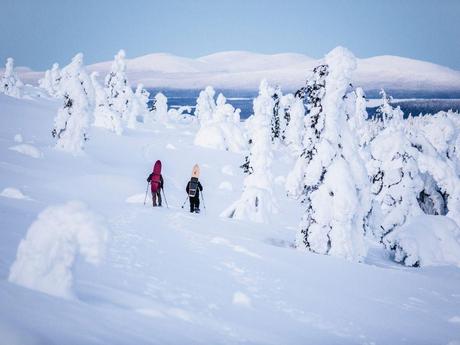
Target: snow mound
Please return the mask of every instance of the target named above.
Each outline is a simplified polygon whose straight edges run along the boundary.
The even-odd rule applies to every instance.
[[[72,286],[73,281],[72,268],[78,254],[84,257],[87,262],[98,265],[104,254],[108,233],[100,217],[91,212],[83,203],[72,201],[67,204],[49,207],[40,213],[36,221],[29,227],[26,237],[19,244],[16,260],[11,267],[8,280],[19,285],[55,296],[70,299],[74,297]]]
[[[441,216],[421,215],[410,220],[403,226],[395,230],[384,238],[384,243],[395,255],[395,261],[404,263],[407,266],[431,266],[454,265],[460,267],[460,229],[454,221],[448,217]]]
[[[233,188],[232,184],[228,181],[224,181],[220,183],[219,188],[221,190],[232,191],[233,189]]]
[[[251,307],[251,300],[247,295],[243,293],[238,291],[239,292],[235,292],[233,296],[233,304],[236,305],[247,307]]]
[[[6,187],[8,188],[4,188],[2,192],[1,191],[0,196],[8,198],[17,199],[23,199],[30,200],[30,198],[22,193],[20,190],[12,187]]]
[[[43,153],[38,149],[34,146],[29,144],[19,144],[21,145],[16,145],[9,148],[9,149],[20,153],[34,158],[41,158],[43,157]]]
[[[140,194],[136,194],[129,197],[125,200],[128,203],[143,203],[145,198],[145,194],[139,193]]]

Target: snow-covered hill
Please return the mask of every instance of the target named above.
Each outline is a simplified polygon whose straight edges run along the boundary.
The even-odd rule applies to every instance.
[[[306,76],[319,61],[305,55],[289,53],[272,55],[260,54],[242,51],[229,51],[209,55],[195,59],[176,56],[163,53],[156,53],[130,59],[128,63],[128,73],[130,81],[135,85],[140,82],[149,87],[163,87],[183,89],[198,88],[203,88],[208,85],[224,89],[257,89],[260,80],[265,77],[272,83],[280,84],[283,89],[297,89],[304,84]],[[395,56],[380,56],[358,60],[358,67],[355,79],[355,83],[369,89],[378,89],[382,88],[416,90],[460,90],[460,72],[446,67],[427,62]],[[23,70],[18,72],[24,81],[34,84],[41,77],[42,73]],[[89,66],[89,70],[97,70],[104,74],[110,69],[111,61],[99,63]]]
[[[50,131],[60,102],[45,99],[16,99],[0,94],[0,344],[341,344],[456,344],[460,342],[460,270],[454,267],[408,268],[392,263],[379,248],[373,248],[364,265],[332,257],[303,252],[292,248],[301,211],[297,202],[286,198],[283,182],[293,162],[285,155],[274,157],[275,193],[280,212],[269,225],[220,218],[219,213],[240,196],[243,180],[241,169],[243,155],[193,146],[193,139],[198,128],[192,124],[159,124],[153,129],[126,130],[122,136],[92,127],[84,156],[74,156],[55,150]],[[78,256],[72,271],[74,299],[64,299],[24,288],[8,282],[9,270],[16,257],[19,243],[39,214],[50,206],[65,204],[73,199],[81,202],[102,219],[109,234],[105,258],[95,267]],[[153,209],[143,203],[147,175],[156,159],[162,159],[168,207]],[[195,162],[200,163],[206,210],[197,216],[180,207],[186,198],[184,188]],[[73,222],[72,216],[64,212],[59,216],[60,222]],[[52,249],[41,254],[53,264]],[[46,225],[55,230],[61,224],[51,222]]]

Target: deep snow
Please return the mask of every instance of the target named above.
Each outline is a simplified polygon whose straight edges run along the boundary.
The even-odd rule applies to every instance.
[[[158,123],[154,129],[126,130],[122,136],[94,127],[90,129],[84,155],[76,156],[55,150],[51,130],[60,101],[51,100],[16,99],[0,94],[0,190],[15,189],[28,198],[16,199],[0,194],[0,343],[9,344],[369,344],[456,344],[460,342],[460,269],[454,267],[407,268],[390,261],[380,248],[372,248],[364,264],[353,263],[337,258],[298,251],[292,248],[302,210],[297,202],[286,198],[283,181],[293,163],[284,155],[273,159],[275,183],[273,187],[279,210],[268,225],[222,218],[218,215],[241,195],[244,175],[239,167],[244,155],[194,146],[193,141],[198,128],[194,125]],[[104,218],[108,233],[105,258],[96,267],[77,255],[72,271],[74,299],[63,299],[7,282],[11,267],[16,258],[18,245],[41,212],[50,206],[64,204],[73,200],[82,202],[98,217]],[[143,203],[146,179],[156,159],[162,159],[168,207],[154,209]],[[186,197],[184,189],[194,163],[200,163],[206,209],[199,216],[180,208]],[[11,150],[17,143],[20,133],[23,142],[41,153],[37,158],[26,153],[34,150]]]

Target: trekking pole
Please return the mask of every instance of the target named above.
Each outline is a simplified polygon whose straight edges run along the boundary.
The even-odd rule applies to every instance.
[[[148,181],[146,191],[145,193],[144,204],[145,207],[148,192],[148,188],[150,183]]]
[[[184,202],[181,207],[183,209],[187,201],[188,197],[189,196],[187,196]]]
[[[161,190],[162,190],[166,205],[167,205],[167,208],[169,208],[169,207],[165,194],[163,187]]]
[[[203,202],[203,206],[206,211],[205,200],[203,191],[201,191]]]

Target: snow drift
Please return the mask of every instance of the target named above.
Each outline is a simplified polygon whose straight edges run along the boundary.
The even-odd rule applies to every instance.
[[[93,213],[83,204],[79,202],[73,201],[63,205],[49,207],[39,214],[38,219],[29,227],[26,237],[21,242],[18,248],[16,260],[11,267],[8,280],[19,285],[55,296],[65,298],[74,298],[72,287],[73,280],[72,267],[77,255],[81,255],[89,263],[98,264],[103,256],[108,233],[101,218]]]

